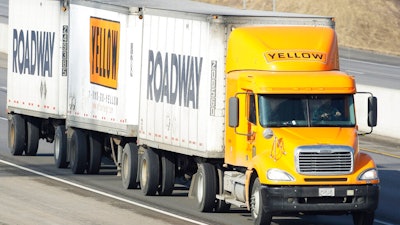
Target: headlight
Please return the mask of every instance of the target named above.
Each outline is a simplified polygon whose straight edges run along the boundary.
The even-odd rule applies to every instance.
[[[293,176],[292,176],[288,173],[285,171],[277,169],[269,169],[267,173],[267,177],[269,180],[280,181],[293,181],[295,180]]]
[[[369,169],[361,173],[359,177],[358,176],[358,180],[377,180],[378,178],[378,173],[376,169]]]

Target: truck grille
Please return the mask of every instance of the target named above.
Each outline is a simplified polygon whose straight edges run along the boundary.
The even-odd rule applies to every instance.
[[[348,174],[353,171],[353,159],[354,151],[352,147],[346,146],[319,145],[315,146],[302,146],[296,149],[296,166],[297,170],[300,174],[313,175],[333,175]]]

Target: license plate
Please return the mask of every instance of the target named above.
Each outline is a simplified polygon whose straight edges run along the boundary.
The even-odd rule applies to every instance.
[[[333,188],[319,188],[319,195],[320,197],[329,196],[335,196],[335,189]]]

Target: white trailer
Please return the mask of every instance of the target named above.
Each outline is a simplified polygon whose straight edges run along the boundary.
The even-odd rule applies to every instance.
[[[7,96],[7,108],[9,115],[9,144],[12,154],[17,155],[25,154],[30,155],[36,155],[40,137],[52,142],[54,138],[54,127],[65,124],[67,112],[67,55],[67,29],[68,17],[61,11],[59,1],[36,1],[23,0],[9,2],[9,20],[8,57]]]

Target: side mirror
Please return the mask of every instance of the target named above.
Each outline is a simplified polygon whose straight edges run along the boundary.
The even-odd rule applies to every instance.
[[[371,127],[375,127],[377,124],[377,98],[374,96],[372,96],[368,98],[368,126]]]
[[[239,99],[236,97],[232,97],[230,98],[229,99],[229,126],[235,128],[239,126]]]

